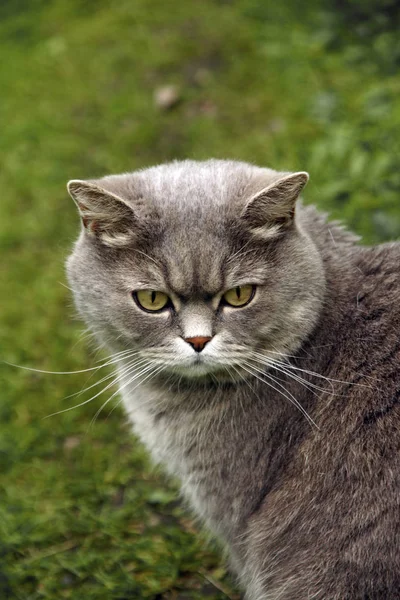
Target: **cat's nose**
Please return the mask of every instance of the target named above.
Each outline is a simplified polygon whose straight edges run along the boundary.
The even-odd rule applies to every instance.
[[[197,337],[184,338],[186,342],[190,344],[194,349],[197,352],[201,352],[204,348],[207,343],[212,339],[211,337],[195,336]]]

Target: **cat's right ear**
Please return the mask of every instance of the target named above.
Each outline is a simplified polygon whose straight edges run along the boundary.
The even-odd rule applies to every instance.
[[[135,216],[133,211],[130,207],[123,199],[93,183],[81,180],[70,180],[67,185],[68,192],[75,203],[78,209],[84,229],[87,235],[97,239],[105,245],[115,247],[120,247],[128,244],[134,236],[134,228]]]

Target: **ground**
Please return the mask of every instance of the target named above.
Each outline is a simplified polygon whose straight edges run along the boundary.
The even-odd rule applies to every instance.
[[[0,360],[49,371],[74,371],[94,366],[99,357],[76,318],[64,274],[64,262],[79,228],[77,213],[65,190],[66,180],[126,171],[176,158],[236,158],[279,169],[310,171],[311,178],[304,197],[357,231],[367,243],[399,238],[400,60],[399,15],[395,2],[322,0],[269,2],[258,0],[184,2],[80,0],[3,0],[0,9],[0,126],[0,178],[1,200],[0,239]],[[215,543],[206,539],[177,499],[176,484],[151,467],[142,446],[132,437],[119,406],[111,414],[108,406],[91,422],[108,395],[56,416],[48,416],[90,398],[90,392],[68,398],[106,374],[53,375],[22,370],[3,363],[0,367],[0,598],[27,600],[52,599],[121,600],[136,598],[165,600],[238,598]]]

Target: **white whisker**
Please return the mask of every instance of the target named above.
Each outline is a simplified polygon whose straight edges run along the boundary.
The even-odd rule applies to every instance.
[[[108,398],[98,410],[95,414],[90,423],[89,428],[94,424],[97,418],[105,406],[119,393],[126,387],[138,379],[143,375],[153,370],[153,364],[148,365],[144,368],[138,373],[135,373],[129,380],[122,385],[119,385],[118,389]],[[127,375],[127,374],[122,377],[119,381],[122,381]],[[147,377],[142,381],[138,383],[141,383],[149,378]],[[160,369],[156,369],[157,373]]]
[[[277,365],[279,366],[283,366],[289,369],[305,373],[309,375],[317,377],[332,383],[349,384],[358,386],[371,388],[371,386],[363,384],[356,383],[352,383],[344,380],[339,380],[327,377],[321,374],[305,369],[297,367],[288,361],[284,363],[280,361],[276,361],[262,354],[257,352],[251,353],[258,356],[268,362],[269,366],[273,366]]]
[[[80,370],[72,371],[56,371],[42,370],[15,364],[7,361],[2,361],[3,363],[8,365],[14,367],[32,372],[47,374],[58,375],[64,375],[84,373],[86,372],[98,370],[99,369],[106,365],[106,364],[95,367]]]
[[[132,349],[128,349],[111,354],[108,358],[110,360],[118,359],[118,360],[123,358],[127,356],[132,356],[140,353],[142,351],[132,351]],[[102,362],[100,361],[104,359],[100,359],[96,362]]]
[[[304,386],[307,389],[316,395],[315,389],[321,392],[327,392],[328,390],[306,380],[302,377],[290,371],[286,363],[282,363],[274,361],[265,360],[261,360],[257,357],[252,356],[248,359],[273,369],[283,374]],[[337,395],[333,390],[332,382],[329,382],[331,386],[330,393],[333,395]]]
[[[89,386],[82,389],[78,392],[76,392],[65,397],[64,400],[77,396],[79,396],[93,388],[97,386],[116,375],[114,370],[113,372],[100,379],[100,380]],[[140,358],[137,362],[133,361],[130,362],[125,365],[126,369],[121,372],[123,372],[129,369],[134,368],[141,366],[149,361]],[[92,373],[91,377],[94,375]]]
[[[83,401],[83,402],[73,406],[53,413],[42,418],[46,419],[53,416],[69,411],[87,404],[92,401],[98,397],[113,386],[118,383],[121,378],[120,374],[115,374],[115,373],[111,375],[116,377],[101,390],[96,394],[87,400]],[[130,370],[134,370],[135,366],[134,365],[129,367]]]
[[[271,380],[285,391],[280,390],[267,381],[258,376],[253,366],[246,362],[245,364],[248,368],[248,369],[242,364],[242,368],[258,379],[260,381],[266,384],[286,398],[299,409],[301,413],[305,416],[308,421],[318,429],[319,429],[318,425],[314,421],[293,395],[280,383],[274,379],[272,375],[267,373],[263,373],[263,376]]]
[[[104,363],[95,367],[87,368],[74,371],[57,371],[43,370],[16,364],[15,363],[11,363],[7,361],[0,361],[7,365],[32,372],[55,375],[64,375],[79,374],[87,372],[96,371],[110,365],[118,361],[113,359],[115,357],[109,357]]]
[[[144,379],[138,383],[132,391],[146,380],[150,380],[149,381],[157,375],[163,370],[170,366],[169,364],[164,364],[166,365],[160,365],[160,367],[155,369],[155,370],[152,374],[151,373],[152,377],[149,376]],[[122,397],[119,402],[112,409],[107,416],[107,419],[122,401]],[[160,405],[161,405],[161,402],[157,403],[153,403],[153,407],[156,408]],[[172,374],[170,374],[170,376],[167,380],[167,383],[170,378],[171,378]],[[120,387],[117,393],[119,392],[121,388]],[[128,382],[132,384],[132,381]],[[104,408],[105,404],[104,404],[102,408]]]

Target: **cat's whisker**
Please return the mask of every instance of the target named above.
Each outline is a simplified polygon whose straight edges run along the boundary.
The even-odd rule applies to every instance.
[[[300,376],[296,374],[285,368],[288,365],[277,362],[266,360],[261,360],[256,356],[255,358],[252,354],[248,359],[275,370],[283,374],[304,386],[308,390],[315,394],[315,390],[323,392],[328,392],[328,390],[306,380]],[[341,395],[337,394],[333,391],[333,385],[331,384],[331,389],[329,393],[333,395]]]
[[[331,383],[349,384],[355,386],[366,387],[372,390],[372,386],[366,385],[367,384],[353,383],[348,381],[335,379],[327,377],[321,374],[305,369],[298,367],[289,362],[282,363],[281,361],[276,361],[260,353],[252,351],[252,355],[256,355],[265,361],[269,361],[269,365],[272,366],[278,365],[279,366],[283,366],[289,369],[305,373],[312,376],[317,377]]]
[[[86,381],[85,387],[79,391],[64,397],[64,400],[77,396],[79,396],[93,388],[99,385],[110,378],[115,376],[115,371],[109,374],[102,378],[98,381],[91,385],[86,387],[86,385],[92,378],[96,371],[92,371],[90,375]],[[118,360],[109,360],[98,368],[103,368],[103,366],[109,366],[119,362]],[[140,359],[135,365],[139,367],[142,362]],[[133,361],[125,366],[129,366],[135,363]],[[133,352],[132,355],[138,354],[138,352]],[[129,357],[125,357],[125,361],[126,359]],[[111,359],[111,357],[108,358]]]
[[[276,365],[271,368],[286,375],[290,378],[299,383],[314,394],[317,395],[315,390],[325,393],[328,393],[333,396],[340,396],[341,394],[334,391],[334,387],[331,381],[327,382],[330,384],[330,389],[325,388],[317,385],[290,371],[290,369],[286,369]]]
[[[64,400],[77,396],[79,396],[93,388],[97,386],[116,375],[115,370],[113,372],[107,375],[98,381],[91,385],[82,389],[78,392],[76,392],[65,397]],[[132,361],[124,366],[127,368],[122,371],[123,372],[127,370],[131,370],[131,366],[135,368],[141,366],[149,361],[141,359],[136,362]]]
[[[242,363],[241,367],[259,380],[268,385],[273,389],[289,400],[293,404],[295,405],[310,423],[318,429],[319,427],[297,400],[282,384],[275,380],[275,379],[272,375],[267,373],[263,373],[263,376],[271,380],[279,386],[281,390],[277,388],[267,381],[258,376],[257,372],[254,369],[251,364],[244,362],[246,363]]]
[[[277,370],[285,368],[286,369],[286,373],[294,378],[296,377],[296,373],[293,373],[293,371],[299,371],[308,375],[317,377],[324,380],[329,384],[332,392],[334,388],[334,383],[347,383],[347,382],[335,380],[311,371],[306,370],[298,368],[288,362],[283,364],[279,361],[269,359],[269,364],[272,368],[276,368]],[[314,384],[309,383],[313,386]]]
[[[228,372],[234,381],[235,381],[235,377],[230,373],[230,369],[234,369],[233,370],[239,377],[242,380],[248,384],[249,383],[248,381],[240,371],[236,368],[234,364],[232,364],[230,365],[225,367]]]
[[[78,404],[68,408],[60,410],[45,416],[43,419],[44,420],[57,415],[70,411],[85,405],[92,401],[102,393],[108,389],[111,385],[105,388],[100,392],[94,396]],[[114,380],[113,385],[115,382]]]
[[[6,361],[2,361],[4,364],[24,370],[43,374],[60,375],[64,375],[79,374],[92,371],[96,371],[106,366],[111,363],[105,363],[96,367],[92,367],[90,368],[73,371],[57,371],[43,370],[16,364]]]
[[[297,373],[291,370],[287,363],[283,364],[279,362],[273,361],[266,362],[262,361],[261,363],[268,367],[285,375],[294,381],[298,382],[299,384],[303,386],[314,394],[317,393],[313,390],[317,390],[324,393],[328,393],[333,396],[338,396],[342,395],[338,392],[335,392],[333,381],[327,379],[327,383],[329,384],[329,388],[325,388],[317,385],[307,380],[303,377]]]
[[[289,354],[285,352],[279,351],[277,349],[274,345],[271,346],[275,350],[271,350],[268,346],[268,350],[264,350],[270,354],[276,354],[280,356],[286,360],[290,358],[298,360],[301,359],[305,361],[306,357],[300,356],[297,354]]]
[[[275,354],[281,357],[286,360],[290,358],[297,359],[298,357],[298,356],[290,354],[289,354],[275,350],[271,350],[269,347],[268,350],[265,350],[269,353],[267,354]]]
[[[50,414],[42,418],[46,419],[62,413],[67,412],[87,404],[95,399],[119,382],[121,376],[117,373],[116,375],[115,373],[111,375],[116,377],[114,379],[95,395],[79,404],[67,408]],[[134,366],[129,368],[133,371]]]
[[[298,383],[305,388],[318,399],[320,396],[316,390],[323,393],[327,393],[331,396],[339,396],[342,394],[336,394],[333,390],[329,390],[325,388],[320,387],[307,381],[301,377],[294,374],[281,369],[276,366],[272,366],[274,367],[270,367],[274,372],[274,374],[268,372],[268,376],[273,377],[278,383],[278,380],[281,384],[288,384],[287,379],[283,379],[277,376],[275,370],[289,378]],[[264,366],[266,364],[260,363]],[[263,370],[262,373],[266,373]]]
[[[152,408],[152,410],[156,410],[164,406],[164,400],[161,398],[160,400],[156,401],[153,399],[146,400],[141,402],[141,408],[143,405],[150,404]],[[148,381],[149,381],[160,373],[165,369],[170,366],[165,364],[160,366],[160,367],[152,373],[153,377],[148,376]],[[112,409],[109,414],[111,414],[123,401],[122,395],[121,398]],[[147,378],[139,382],[132,390],[129,390],[130,394],[132,392],[144,382]],[[126,410],[127,414],[130,415],[134,414],[137,409],[135,408],[130,410]],[[166,382],[168,382],[174,375],[172,372]],[[181,376],[180,380],[183,378]]]
[[[119,355],[113,355],[107,359],[100,359],[106,361],[97,366],[73,371],[58,371],[44,370],[17,364],[13,363],[3,360],[3,363],[13,367],[32,372],[44,374],[57,375],[66,375],[79,374],[89,372],[97,371],[107,366],[114,364],[119,360],[115,358]],[[133,351],[125,351],[128,353]]]
[[[57,283],[68,290],[72,292],[73,292],[73,289],[72,288],[68,286],[64,283],[60,281],[57,282]]]
[[[141,384],[148,379],[148,381],[149,381],[157,375],[163,370],[167,368],[170,365],[162,365],[161,368],[155,369],[156,370],[152,373],[152,377],[146,378],[138,383],[132,391]],[[108,419],[110,416],[116,408],[120,405],[123,400],[122,396],[121,398],[112,409],[107,416]],[[152,405],[156,408],[160,405],[161,405],[161,402]],[[173,376],[170,373],[170,377],[166,380],[168,381]],[[105,403],[102,408],[102,409],[105,407],[106,403]],[[120,387],[117,393],[119,392],[121,388]]]
[[[292,403],[305,417],[309,423],[319,429],[319,427],[304,408],[293,395],[287,390],[283,384],[278,381],[275,377],[270,374],[266,373],[261,374],[265,377],[270,381],[266,381],[263,379],[257,376],[255,372],[247,371],[255,377],[266,384]],[[276,387],[269,382],[271,381],[280,387]],[[250,365],[247,366],[251,369]]]
[[[285,370],[279,369],[275,367],[270,366],[270,368],[281,373],[287,377],[296,381],[309,390],[312,394],[317,395],[316,391],[312,388],[315,388],[321,391],[325,392],[326,390],[308,382],[300,377],[287,372]],[[249,360],[263,366],[268,366],[263,362],[253,357],[249,357],[248,361]],[[274,374],[275,379],[283,383],[287,383],[287,379],[281,378]],[[265,369],[257,371],[263,374],[265,373]]]
[[[287,361],[284,366],[295,371],[300,371],[314,377],[318,377],[327,381],[334,383],[342,383],[348,385],[354,385],[360,387],[365,387],[373,390],[373,386],[362,383],[354,383],[350,381],[347,381],[339,379],[333,379],[312,371],[298,367]],[[373,381],[377,381],[374,377],[370,377],[369,375],[361,375],[366,379],[372,379]],[[275,364],[274,358],[270,360]],[[276,364],[280,364],[278,360]]]
[[[131,356],[139,354],[141,352],[140,350],[134,351],[132,349],[128,349],[126,350],[121,351],[111,354],[108,358],[108,360],[112,360],[117,359],[119,360],[127,356]],[[100,360],[96,362],[99,362],[105,359],[98,359]]]
[[[99,359],[95,362],[103,363],[99,367],[106,366],[120,362],[122,360],[126,360],[140,354],[140,350],[134,351],[130,349],[115,353],[114,353],[103,359]]]
[[[318,377],[327,381],[328,382],[349,385],[371,389],[374,389],[374,386],[360,383],[343,380],[339,380],[326,377],[322,375],[312,371],[302,369],[291,364],[292,363],[287,363],[285,366],[292,370],[299,371],[303,372],[311,376]],[[361,374],[361,376],[367,379],[371,379],[376,382],[376,379],[372,377],[365,375]]]
[[[135,373],[129,380],[121,385],[120,382],[129,374],[123,375],[125,376],[119,378],[118,385],[119,385],[118,389],[110,396],[98,410],[92,419],[89,425],[89,429],[94,423],[101,412],[110,401],[126,387],[138,379],[143,375],[150,371],[153,375],[154,373],[152,364],[148,365],[144,368],[138,373]],[[149,378],[147,377],[138,382],[141,384]]]

